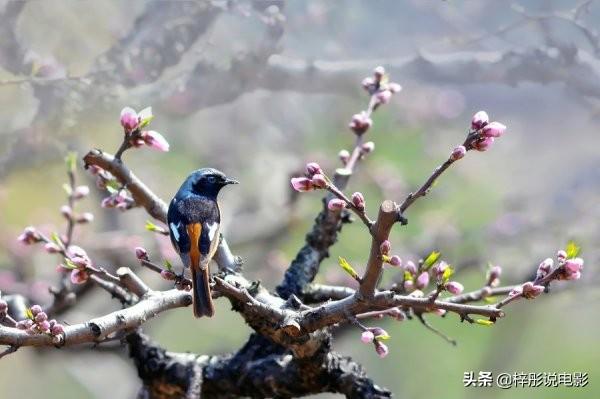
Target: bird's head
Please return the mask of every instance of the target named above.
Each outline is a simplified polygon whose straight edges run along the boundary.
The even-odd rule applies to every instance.
[[[206,196],[216,196],[223,187],[230,184],[238,184],[238,181],[227,177],[223,172],[212,168],[202,168],[191,173],[184,184],[194,194]]]

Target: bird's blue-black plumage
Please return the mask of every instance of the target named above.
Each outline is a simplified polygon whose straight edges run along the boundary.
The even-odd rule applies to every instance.
[[[167,220],[172,244],[181,257],[184,265],[191,268],[194,294],[194,313],[198,318],[204,315],[212,316],[214,312],[210,291],[208,265],[217,248],[219,237],[220,211],[217,201],[217,196],[221,188],[229,184],[238,183],[234,180],[229,179],[220,171],[209,168],[194,171],[185,181],[169,205]]]

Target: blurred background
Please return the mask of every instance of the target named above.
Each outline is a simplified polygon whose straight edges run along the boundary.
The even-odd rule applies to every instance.
[[[509,130],[487,153],[470,153],[441,178],[430,195],[409,210],[410,225],[393,230],[393,252],[413,261],[434,249],[461,271],[458,278],[470,290],[482,286],[489,262],[504,267],[503,284],[527,280],[541,260],[551,257],[571,239],[582,245],[586,266],[583,278],[567,285],[556,284],[553,294],[507,307],[508,315],[491,328],[459,323],[457,317],[428,317],[431,324],[459,341],[454,348],[415,321],[377,323],[391,332],[390,355],[381,361],[370,346],[360,344],[358,330],[340,329],[334,347],[361,361],[376,382],[392,390],[397,397],[502,398],[588,398],[600,395],[597,272],[600,206],[600,47],[598,2],[537,0],[517,2],[479,1],[235,1],[0,1],[0,292],[25,294],[41,304],[52,300],[46,288],[57,283],[57,257],[15,241],[24,227],[33,224],[48,233],[65,229],[59,209],[65,201],[62,185],[66,180],[63,158],[70,150],[82,155],[94,146],[114,153],[123,138],[118,116],[122,107],[154,107],[153,128],[163,134],[172,148],[167,154],[144,148],[128,151],[123,159],[160,197],[169,200],[191,169],[213,165],[243,182],[222,195],[225,232],[235,253],[245,258],[245,276],[275,287],[321,206],[319,194],[292,195],[288,178],[313,159],[330,171],[338,167],[337,152],[352,145],[354,135],[346,128],[351,116],[366,107],[368,99],[359,82],[381,64],[404,89],[376,113],[368,138],[377,146],[350,183],[349,192],[364,191],[372,216],[383,198],[400,201],[463,141],[471,116],[482,108]],[[101,347],[53,350],[24,348],[0,361],[3,397],[88,398],[133,398],[140,383],[124,348]],[[76,231],[75,242],[88,250],[98,265],[138,267],[133,247],[144,244],[153,260],[179,262],[168,241],[143,229],[148,216],[139,209],[123,212],[98,206],[106,193],[95,188],[94,178],[80,168],[77,181],[93,188],[90,197],[79,204],[78,211],[93,211],[96,221]],[[192,320],[189,308],[168,312],[147,324],[144,330],[168,350],[214,354],[237,350],[251,331],[223,299],[218,301],[217,316],[209,322]],[[520,372],[586,372],[590,381],[585,388],[463,388],[464,371]],[[370,241],[360,222],[347,226],[316,279],[320,282],[349,284],[334,262],[340,254],[359,266],[366,260]],[[120,307],[103,292],[86,293],[79,305],[59,317],[72,325]],[[139,271],[153,288],[168,288],[168,284],[148,271]]]

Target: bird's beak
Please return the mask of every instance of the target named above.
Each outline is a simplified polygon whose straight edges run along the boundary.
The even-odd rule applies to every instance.
[[[233,184],[239,184],[239,182],[237,180],[229,178],[226,178],[225,183],[226,185]]]

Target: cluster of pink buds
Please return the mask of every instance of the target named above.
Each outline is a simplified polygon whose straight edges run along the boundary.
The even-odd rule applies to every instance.
[[[48,334],[57,337],[64,334],[64,326],[53,319],[49,321],[47,315],[39,305],[34,305],[28,310],[27,314],[28,318],[17,322],[17,328],[23,330],[32,335],[39,334]]]
[[[125,134],[128,138],[131,145],[135,147],[140,147],[144,145],[162,151],[169,151],[169,145],[165,138],[160,133],[151,130],[147,131],[141,131],[144,127],[148,126],[154,117],[150,106],[137,113],[134,109],[127,107],[121,111],[120,122],[124,129]]]
[[[583,266],[584,262],[582,258],[574,258],[565,260],[563,267],[564,267],[564,271],[561,277],[567,280],[575,280],[580,279]]]
[[[122,210],[126,210],[131,208],[134,204],[134,200],[128,195],[126,191],[120,190],[105,198],[101,202],[101,208],[116,208]]]
[[[78,246],[72,245],[67,249],[66,253],[68,257],[66,257],[64,263],[59,264],[57,268],[58,271],[70,271],[70,279],[73,284],[82,284],[88,281],[90,275],[88,269],[88,268],[92,266],[92,261],[84,249]]]
[[[37,243],[41,241],[42,241],[42,239],[40,235],[34,227],[30,226],[29,226],[24,229],[24,230],[22,234],[17,237],[18,241],[26,245],[29,245]]]
[[[370,128],[372,124],[372,120],[369,116],[365,111],[361,111],[360,113],[353,115],[350,124],[349,122],[349,127],[352,131],[358,135],[362,135]]]
[[[383,66],[377,66],[373,72],[373,76],[363,79],[362,86],[375,100],[375,108],[379,105],[388,103],[391,99],[392,95],[401,91],[401,86],[397,83],[389,82],[389,78]]]
[[[293,189],[299,192],[304,192],[311,191],[317,189],[323,189],[327,188],[330,183],[329,180],[318,163],[314,162],[309,162],[306,166],[306,170],[305,177],[296,177],[291,179],[291,182]]]
[[[390,255],[391,249],[391,244],[389,240],[384,240],[380,245],[380,254],[384,263],[390,264],[391,266],[398,267],[402,267],[402,262],[401,258],[397,255]]]
[[[381,341],[386,340],[390,338],[389,334],[383,329],[379,327],[374,327],[372,328],[367,328],[362,332],[361,337],[361,341],[366,344],[373,343],[376,352],[380,358],[384,358],[389,354],[389,350],[387,346]]]
[[[471,146],[478,151],[485,151],[491,147],[495,140],[497,138],[503,135],[506,129],[505,125],[499,122],[489,122],[489,115],[484,111],[478,111],[473,117],[471,123],[472,134],[474,135]]]

